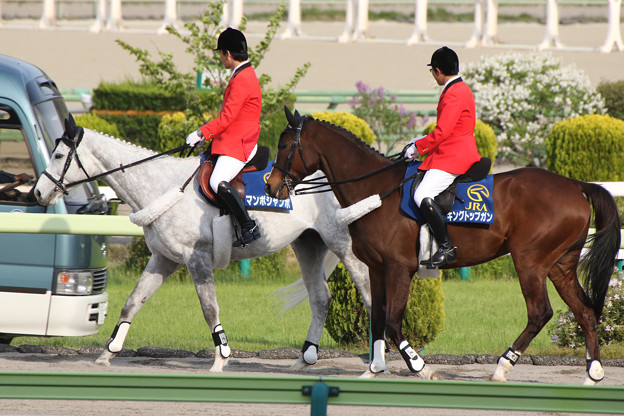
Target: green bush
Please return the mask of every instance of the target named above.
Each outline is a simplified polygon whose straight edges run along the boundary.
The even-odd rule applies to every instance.
[[[75,117],[75,121],[76,125],[103,133],[115,137],[120,137],[119,131],[116,125],[107,121],[104,119],[94,114],[83,114]]]
[[[312,117],[317,119],[326,121],[343,128],[349,131],[366,143],[370,145],[377,139],[375,134],[364,120],[350,113],[344,112],[332,112],[326,111],[324,112],[319,112],[311,114]]]
[[[332,338],[341,345],[358,344],[366,344],[369,340],[369,318],[360,296],[349,274],[340,262],[337,267],[328,279],[328,285],[333,298],[330,307],[325,327]],[[411,345],[417,348],[423,347],[434,340],[444,327],[445,314],[443,307],[444,298],[441,279],[420,279],[414,277],[411,284],[409,298],[403,322],[402,332]]]
[[[598,85],[597,90],[605,100],[605,106],[607,110],[607,114],[615,118],[624,119],[624,80],[614,82],[603,82]]]
[[[140,146],[157,151],[168,150],[161,147],[158,136],[158,127],[163,116],[157,114],[139,115],[131,115],[127,114],[119,115],[113,114],[99,113],[99,116],[108,122],[117,126],[119,130],[119,134],[126,140]]]
[[[474,135],[476,140],[478,150],[482,157],[489,157],[492,161],[492,167],[496,157],[498,144],[496,136],[492,128],[488,124],[476,119]],[[423,134],[428,134],[434,130],[437,122],[433,122],[424,127]]]
[[[624,159],[622,155],[624,151],[624,121],[607,116],[599,115],[585,115],[556,123],[546,138],[548,169],[552,171],[571,178],[586,181],[620,181],[624,179]]]
[[[488,262],[470,267],[470,280],[513,280],[517,279],[517,275],[512,258],[508,255],[506,255]],[[444,270],[443,276],[444,280],[461,280],[460,269],[450,269],[448,270]]]

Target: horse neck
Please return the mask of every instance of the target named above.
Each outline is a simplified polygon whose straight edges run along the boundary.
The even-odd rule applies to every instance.
[[[191,175],[192,171],[182,179],[182,175],[189,169],[180,169],[181,160],[170,157],[165,157],[149,161],[105,176],[101,179],[108,184],[122,200],[129,204],[135,211],[143,208],[156,198],[176,186],[181,187],[186,179]],[[91,177],[146,158],[155,154],[153,151],[92,131],[88,131],[78,149],[81,159],[88,159],[89,163],[83,160],[83,164]]]
[[[347,180],[362,176],[390,165],[391,161],[375,150],[348,133],[321,124],[314,135],[314,141],[317,145],[319,150],[320,169],[324,172],[330,182]],[[346,207],[372,195],[383,193],[400,181],[393,169],[373,175],[369,178],[334,186],[332,188],[341,206]]]

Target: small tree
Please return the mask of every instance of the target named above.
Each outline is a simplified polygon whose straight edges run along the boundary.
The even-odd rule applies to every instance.
[[[206,122],[203,115],[214,111],[219,108],[227,83],[226,69],[222,66],[216,47],[219,34],[225,28],[219,27],[223,10],[224,0],[216,2],[210,2],[206,4],[207,9],[197,22],[187,22],[184,27],[189,31],[189,35],[182,35],[172,24],[166,27],[167,32],[176,37],[187,45],[186,52],[193,56],[195,64],[192,72],[184,72],[178,69],[174,62],[173,54],[160,52],[160,61],[153,60],[147,50],[136,48],[121,40],[117,40],[118,44],[135,56],[140,65],[139,72],[150,81],[157,83],[173,94],[184,97],[186,104],[185,114],[190,123],[201,124]],[[307,63],[297,69],[288,83],[278,89],[269,88],[271,77],[266,74],[260,75],[259,80],[262,91],[263,102],[261,118],[262,128],[270,128],[271,115],[282,111],[284,105],[292,102],[292,92],[298,83],[306,74],[311,64]],[[276,33],[285,9],[285,3],[282,3],[270,20],[264,38],[255,49],[249,49],[249,59],[254,67],[258,67],[264,58]],[[207,74],[203,86],[209,90],[209,99],[199,97],[196,83],[197,73]],[[244,32],[246,25],[244,18],[240,27]]]
[[[382,87],[374,89],[360,81],[355,84],[358,92],[349,103],[354,114],[365,121],[374,132],[379,141],[385,141],[387,146],[388,151],[392,150],[395,142],[408,140],[416,135],[416,129],[418,125],[418,117],[416,113],[407,111],[402,104],[397,103],[397,97],[391,94]]]

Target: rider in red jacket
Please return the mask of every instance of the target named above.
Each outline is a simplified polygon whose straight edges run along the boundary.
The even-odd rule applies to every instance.
[[[448,47],[442,47],[434,52],[431,59],[430,70],[438,85],[444,86],[437,108],[437,123],[435,129],[428,135],[412,140],[411,145],[406,151],[405,156],[412,159],[418,155],[428,155],[418,169],[426,172],[414,195],[414,200],[426,219],[439,248],[429,261],[433,266],[442,266],[456,261],[456,250],[449,238],[445,218],[434,198],[442,192],[460,175],[466,173],[469,168],[482,158],[477,150],[474,134],[475,120],[475,104],[474,97],[470,89],[459,76],[459,61],[456,53]]]
[[[232,187],[229,182],[238,175],[245,165],[256,153],[260,130],[260,118],[262,103],[261,89],[255,72],[248,60],[247,43],[243,32],[229,27],[219,35],[217,47],[223,66],[234,71],[225,90],[220,114],[216,118],[188,136],[185,142],[193,146],[202,140],[212,141],[211,153],[218,156],[210,181],[210,186],[220,200],[232,213],[242,228],[242,238],[234,242],[234,247],[243,247],[260,237],[260,233],[253,219],[251,219],[240,196]]]

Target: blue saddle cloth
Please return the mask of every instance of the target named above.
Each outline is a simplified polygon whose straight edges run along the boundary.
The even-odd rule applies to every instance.
[[[494,209],[492,196],[493,186],[493,176],[489,174],[486,178],[478,182],[458,183],[457,190],[457,194],[464,200],[463,204],[459,199],[455,199],[454,204],[451,210],[446,216],[447,223],[459,223],[490,224],[494,224]],[[414,179],[411,179],[404,184],[402,189],[403,193],[402,199],[400,207],[403,213],[415,220],[421,222],[425,222],[424,217],[416,205],[411,194],[411,189]],[[416,173],[421,161],[415,161],[410,164],[406,171],[405,178],[409,177]]]
[[[281,211],[285,212],[293,209],[290,196],[284,200],[280,200],[269,196],[265,190],[265,185],[271,171],[273,164],[271,160],[263,171],[247,172],[243,172],[243,180],[245,183],[245,198],[244,202],[246,207],[250,209]],[[205,197],[207,201],[214,204],[210,199],[209,200],[199,186],[199,191]]]

